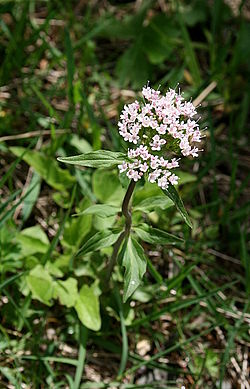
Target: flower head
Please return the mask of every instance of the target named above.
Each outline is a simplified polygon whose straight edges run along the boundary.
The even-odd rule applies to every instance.
[[[185,156],[197,157],[199,149],[193,144],[201,141],[201,133],[198,124],[193,118],[197,113],[194,105],[190,102],[184,100],[184,98],[173,89],[169,89],[165,95],[161,95],[160,91],[156,90],[147,86],[142,89],[142,94],[144,98],[144,103],[135,102],[124,106],[118,125],[120,134],[125,141],[135,145],[134,148],[128,148],[128,158],[133,161],[130,163],[126,162],[118,166],[120,172],[125,172],[130,179],[137,181],[145,175],[150,183],[157,182],[158,186],[163,189],[167,188],[169,184],[174,185],[178,184],[178,177],[170,170],[179,167],[179,161],[175,158],[166,157],[176,152]]]

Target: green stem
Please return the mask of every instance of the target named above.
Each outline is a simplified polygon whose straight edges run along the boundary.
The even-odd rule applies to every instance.
[[[76,370],[75,375],[74,385],[74,389],[79,389],[83,372],[85,359],[86,353],[86,345],[87,343],[88,331],[86,327],[80,323],[79,325],[80,329],[79,338],[79,350],[78,361]]]
[[[124,198],[122,205],[122,212],[125,217],[126,221],[125,228],[126,235],[129,235],[132,223],[132,218],[131,211],[129,207],[130,200],[132,196],[133,192],[135,188],[136,182],[132,180],[131,180]]]
[[[123,241],[130,233],[132,222],[132,218],[131,211],[129,207],[130,202],[136,183],[135,181],[131,180],[122,203],[122,214],[124,215],[125,219],[125,227],[124,231],[120,234],[117,240],[114,245],[113,251],[109,264],[107,271],[107,282],[109,282],[114,267],[116,262],[120,247]]]

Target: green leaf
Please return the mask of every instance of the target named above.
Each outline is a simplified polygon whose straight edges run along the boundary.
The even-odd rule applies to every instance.
[[[50,274],[51,275],[56,277],[59,278],[63,277],[64,274],[55,263],[56,262],[47,261],[45,265],[45,268]]]
[[[71,247],[78,248],[84,239],[86,235],[90,232],[92,223],[92,215],[82,215],[77,218],[70,218],[66,221],[63,235],[62,244],[65,247]],[[80,211],[82,211],[92,203],[86,196],[83,201],[79,205]]]
[[[24,199],[22,207],[22,213],[23,221],[26,221],[29,217],[32,211],[33,207],[37,200],[40,193],[41,183],[41,179],[40,175],[35,172],[32,176],[31,182],[27,188],[26,192],[29,192],[28,196]]]
[[[91,206],[79,214],[75,215],[76,216],[87,214],[96,215],[103,218],[116,215],[119,212],[120,208],[112,206],[113,205],[103,204],[96,204]]]
[[[65,191],[65,189],[72,187],[75,182],[75,178],[66,170],[60,168],[55,160],[44,154],[40,152],[33,150],[28,150],[24,155],[25,149],[22,147],[10,147],[10,151],[18,157],[24,154],[23,157],[22,158],[28,165],[32,166],[37,173],[39,173],[42,178],[51,186],[56,189],[60,191]]]
[[[49,245],[50,242],[46,234],[39,224],[32,227],[29,227],[22,230],[21,234],[30,237],[35,238],[39,240],[44,243],[44,244]]]
[[[41,266],[42,265],[37,265],[36,267],[32,269],[28,276],[26,278],[27,283],[32,293],[32,297],[36,299],[37,299],[45,304],[50,306],[51,304],[50,300],[53,296],[53,289],[54,287],[53,280],[48,271]]]
[[[76,302],[78,296],[77,283],[76,279],[70,277],[67,280],[63,281],[59,280],[55,282],[53,298],[59,298],[60,303],[68,308],[74,306]]]
[[[192,223],[181,199],[179,195],[174,186],[170,185],[169,186],[167,189],[163,190],[163,193],[171,199],[174,203],[176,207],[181,214],[184,220],[188,226],[192,228]]]
[[[93,190],[94,194],[98,200],[102,203],[108,203],[109,205],[120,206],[124,197],[125,193],[125,189],[121,185],[118,175],[117,171],[110,171],[103,169],[99,169],[94,172],[93,177]]]
[[[174,25],[169,18],[164,15],[157,15],[157,17],[153,18],[148,26],[144,29],[143,38],[143,49],[152,64],[159,64],[163,62],[168,58],[169,58],[174,48],[176,43],[176,39],[175,39],[178,34],[178,30]]]
[[[133,229],[139,237],[139,238],[148,243],[155,244],[170,244],[168,243],[174,244],[177,242],[183,242],[183,239],[171,234],[156,228],[151,227],[147,225],[137,227]]]
[[[118,152],[114,152],[106,150],[97,150],[99,151],[95,151],[88,153],[75,156],[67,157],[61,157],[57,158],[58,161],[71,164],[95,168],[105,168],[114,166],[119,164],[123,162],[126,156],[125,154]]]
[[[121,232],[115,232],[115,233],[110,230],[105,230],[107,231],[102,231],[98,232],[93,236],[85,242],[85,243],[80,249],[77,255],[82,254],[87,254],[87,253],[99,250],[102,248],[108,247],[113,245],[117,239],[120,233]]]
[[[101,321],[99,303],[99,299],[97,294],[95,290],[97,288],[93,285],[90,287],[86,285],[83,285],[79,293],[78,297],[76,301],[75,308],[78,316],[81,322],[89,329],[96,331],[100,330],[101,325]]]
[[[124,290],[123,301],[126,302],[129,297],[130,297],[140,284],[143,276],[146,271],[147,260],[146,260],[143,249],[135,239],[129,237],[128,241],[124,243],[126,245],[122,262],[122,264],[125,268],[124,281]]]
[[[70,144],[77,149],[78,149],[79,152],[84,153],[88,153],[92,151],[92,147],[86,139],[82,138],[75,134],[73,134],[70,140]]]
[[[135,43],[128,48],[122,55],[117,62],[115,71],[121,85],[126,87],[131,81],[133,88],[140,88],[146,83],[150,76],[150,72],[152,71],[152,66],[147,59],[144,52],[143,47],[143,37],[141,33],[137,38]]]
[[[116,216],[103,217],[97,216],[99,215],[94,215],[93,222],[93,228],[97,231],[109,230],[113,228],[115,224],[116,220]]]
[[[157,208],[164,210],[174,205],[172,200],[168,198],[165,196],[156,196],[154,197],[149,197],[142,201],[134,207],[133,208],[134,211],[138,211],[139,210],[145,212],[150,212],[156,209]]]
[[[21,248],[21,252],[24,257],[32,255],[36,253],[40,253],[44,254],[48,250],[49,242],[47,235],[45,233],[39,225],[35,225],[37,226],[30,227],[25,229],[20,233],[16,236],[16,241],[20,244]]]

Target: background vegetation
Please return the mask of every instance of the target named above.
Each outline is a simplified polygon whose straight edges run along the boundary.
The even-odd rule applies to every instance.
[[[249,388],[249,322],[250,262],[247,254],[249,199],[248,179],[249,157],[247,153],[250,45],[249,3],[242,1],[132,1],[125,5],[123,1],[75,1],[1,0],[0,5],[0,235],[0,287],[1,293],[0,350],[0,388],[6,388],[182,388]],[[179,85],[187,98],[202,100],[200,110],[202,128],[207,127],[203,154],[195,162],[187,159],[182,165],[180,192],[195,226],[191,231],[175,210],[163,204],[154,205],[151,198],[158,194],[154,186],[138,189],[133,202],[143,213],[135,212],[134,219],[145,218],[154,226],[176,234],[185,239],[185,244],[173,246],[144,244],[147,255],[157,272],[154,276],[149,272],[130,302],[122,305],[117,289],[106,294],[101,282],[112,248],[104,248],[100,253],[86,254],[74,260],[74,253],[97,231],[103,231],[113,225],[114,217],[104,218],[84,214],[77,218],[71,216],[97,202],[120,207],[124,193],[116,170],[66,169],[56,161],[56,157],[77,154],[99,148],[121,151],[124,147],[117,130],[119,112],[124,104],[135,99],[137,93],[148,80],[157,88],[160,84],[162,90]],[[102,324],[100,331],[87,331],[80,323],[77,312],[72,306],[78,287],[100,296]],[[116,273],[117,283],[122,287],[122,274]],[[51,290],[52,280],[56,286],[53,296]],[[96,314],[89,312],[90,320]]]

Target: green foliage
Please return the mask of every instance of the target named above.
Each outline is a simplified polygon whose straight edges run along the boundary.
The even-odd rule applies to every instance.
[[[50,185],[54,188],[62,191],[69,188],[73,186],[75,180],[68,171],[60,168],[57,163],[54,159],[44,155],[43,153],[36,151],[29,150],[23,155],[25,149],[21,147],[11,147],[10,151],[18,157],[22,155],[24,160],[29,166],[33,167],[38,174]]]
[[[94,205],[89,207],[81,213],[76,215],[78,216],[82,214],[86,214],[95,215],[99,216],[103,218],[116,215],[119,211],[119,210],[118,206],[117,208],[111,205],[105,204],[96,204]]]
[[[184,387],[218,388],[247,386],[248,372],[245,368],[249,342],[249,315],[250,267],[248,251],[249,231],[248,224],[249,212],[247,136],[249,132],[248,111],[250,98],[249,77],[249,36],[250,26],[246,2],[231,10],[226,1],[205,2],[201,0],[170,2],[111,0],[104,3],[67,1],[62,8],[60,2],[10,1],[0,1],[0,292],[1,323],[0,328],[0,387],[96,388],[117,387]],[[132,223],[129,237],[121,207],[129,181],[123,174],[119,176],[117,166],[125,159],[127,146],[118,134],[117,121],[123,105],[141,97],[138,92],[149,79],[152,86],[163,91],[170,87],[184,90],[185,98],[199,101],[199,123],[206,136],[198,147],[204,149],[197,160],[182,159],[178,191],[171,187],[163,193],[158,186],[141,180],[136,185],[132,200]],[[108,281],[113,249],[118,247],[117,241],[121,244],[118,249],[118,260]],[[200,104],[199,97],[208,87],[213,88]]]
[[[135,210],[133,211],[138,211],[149,212],[154,210],[158,208],[162,210],[165,210],[173,206],[173,201],[170,199],[163,196],[152,196],[143,200],[133,208]]]
[[[44,232],[39,225],[31,227],[22,230],[16,237],[16,242],[19,243],[20,250],[23,256],[26,257],[34,254],[39,253],[45,254],[47,252],[49,244],[49,241],[46,234]]]
[[[59,280],[55,283],[54,287],[53,296],[54,298],[58,298],[61,304],[64,305],[69,308],[74,306],[76,303],[78,296],[77,286],[77,282],[75,278],[69,278],[64,281]]]
[[[51,304],[51,300],[53,296],[53,280],[48,271],[41,266],[42,265],[37,265],[31,270],[29,274],[26,278],[27,284],[32,294],[33,298],[37,299],[45,304],[50,306]]]
[[[123,162],[125,155],[122,153],[114,152],[106,150],[97,150],[99,151],[95,151],[77,156],[67,157],[62,157],[58,158],[58,161],[66,163],[71,164],[88,167],[97,168],[108,168],[119,164]]]
[[[183,202],[174,186],[170,185],[167,189],[163,190],[163,193],[167,195],[173,202],[180,213],[183,219],[186,223],[188,226],[192,228],[192,223],[184,206]]]
[[[92,219],[91,215],[87,215],[83,214],[77,218],[71,218],[66,221],[62,240],[62,245],[66,247],[73,248],[77,248],[88,234],[90,232],[92,224]],[[82,210],[86,208],[90,205],[90,200],[86,199],[84,199],[82,203],[78,206]]]
[[[146,267],[147,261],[144,254],[143,248],[139,244],[134,238],[129,237],[127,241],[124,243],[125,247],[123,249],[123,253],[122,264],[125,268],[124,281],[124,288],[123,301],[126,302],[129,297],[130,297],[140,284],[143,276],[146,271]]]
[[[121,186],[118,176],[117,172],[99,169],[94,172],[93,177],[93,191],[96,197],[100,202],[111,205],[116,207],[121,205],[123,198],[125,194],[125,190]]]
[[[99,250],[106,247],[112,246],[118,237],[120,233],[119,231],[115,231],[113,232],[108,230],[106,231],[102,231],[98,232],[85,242],[78,252],[78,255],[82,255],[95,251]]]
[[[75,308],[77,312],[79,318],[84,325],[88,328],[94,331],[99,331],[101,326],[101,321],[99,303],[98,293],[96,289],[96,285],[92,284],[91,286],[83,285],[80,291],[75,304]]]
[[[183,240],[182,239],[178,237],[156,228],[153,228],[146,224],[135,228],[134,229],[139,238],[148,243],[155,244],[174,244],[179,242],[183,242]]]

